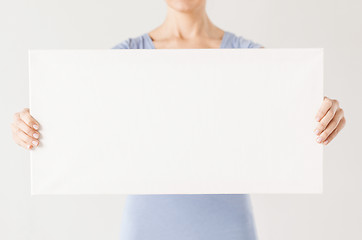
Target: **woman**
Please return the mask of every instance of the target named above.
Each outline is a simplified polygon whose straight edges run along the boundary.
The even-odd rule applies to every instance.
[[[250,203],[249,196],[241,194],[210,194],[208,195],[130,195],[127,199],[122,220],[121,235],[121,240],[161,240],[165,239],[170,240],[187,239],[210,240],[218,239],[229,240],[256,240],[256,233]],[[115,46],[114,49],[129,49],[202,48],[259,48],[263,46],[223,30],[213,24],[209,19],[205,10],[206,0],[166,0],[168,7],[167,16],[163,24],[152,31],[135,38],[130,38]],[[315,130],[317,142],[327,145],[345,125],[344,114],[337,101],[325,97],[316,116],[318,124]],[[29,113],[29,109],[25,109],[15,115],[15,120],[12,126],[13,136],[16,143],[25,148],[34,149],[39,143],[39,134],[38,130],[40,125]]]

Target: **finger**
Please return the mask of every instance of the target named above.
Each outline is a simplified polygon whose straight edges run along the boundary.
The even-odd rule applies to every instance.
[[[14,121],[18,120],[19,118],[20,120],[20,113],[18,112],[14,114]]]
[[[338,125],[340,121],[343,117],[343,111],[342,109],[338,109],[336,113],[334,118],[332,120],[328,125],[324,131],[317,137],[317,142],[319,143],[324,142],[327,138],[335,129]]]
[[[34,147],[38,146],[39,142],[38,140],[28,135],[19,128],[18,129],[15,125],[14,128],[15,139],[17,139],[17,138],[24,142],[28,145],[32,145]]]
[[[318,124],[315,130],[314,129],[314,133],[318,135],[325,130],[328,125],[330,122],[334,117],[337,110],[338,106],[337,104],[333,104],[332,106],[321,120]]]
[[[28,108],[25,108],[24,110],[20,112],[20,118],[30,127],[35,129],[36,130],[40,129],[39,128],[39,123],[31,116]]]
[[[324,116],[325,116],[328,111],[332,106],[333,104],[332,100],[327,97],[324,97],[324,99],[321,105],[321,106],[318,111],[315,118],[317,119],[315,120],[319,122]]]
[[[16,143],[20,146],[24,148],[29,150],[33,149],[33,145],[30,145],[23,141],[19,139]]]
[[[337,135],[344,127],[346,122],[345,118],[342,118],[338,125],[335,129],[327,138],[323,143],[325,145],[329,144]]]
[[[19,118],[19,119],[14,122],[14,123],[17,128],[19,128],[29,136],[33,137],[34,138],[38,139],[40,135],[37,131],[30,127],[26,124]]]
[[[11,125],[13,136],[14,142],[18,145],[24,148],[29,149],[29,150],[33,148],[33,145],[26,142],[20,138],[19,139],[18,132],[18,131],[22,131],[13,124]]]

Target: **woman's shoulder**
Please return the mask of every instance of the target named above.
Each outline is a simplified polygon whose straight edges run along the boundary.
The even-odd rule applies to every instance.
[[[252,40],[241,35],[237,35],[231,32],[225,31],[226,36],[225,34],[224,48],[263,48],[263,46],[259,43]]]
[[[131,37],[124,40],[113,47],[111,48],[114,49],[145,49],[152,48],[152,46],[147,38],[147,33],[145,33],[143,34],[135,37]]]

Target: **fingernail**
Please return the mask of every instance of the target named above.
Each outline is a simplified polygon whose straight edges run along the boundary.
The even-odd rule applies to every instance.
[[[317,136],[320,132],[318,129],[315,129],[314,132]]]
[[[38,139],[39,138],[39,134],[35,133],[33,135],[34,138]]]
[[[36,130],[38,130],[38,126],[37,125],[33,125],[33,128]]]
[[[322,137],[318,137],[317,140],[318,143],[320,143],[322,139],[320,138]]]
[[[38,142],[36,141],[32,141],[33,146],[37,146],[38,144]]]
[[[324,140],[324,145],[327,145],[329,141],[327,139],[325,142]]]

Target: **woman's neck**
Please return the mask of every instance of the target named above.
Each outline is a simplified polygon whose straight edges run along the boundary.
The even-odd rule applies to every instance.
[[[189,40],[197,38],[220,38],[224,32],[217,27],[210,21],[204,8],[200,9],[196,9],[191,12],[184,12],[176,11],[172,8],[168,8],[167,15],[165,20],[159,27],[154,30],[150,34],[152,38],[161,39],[174,39]]]
[[[200,36],[208,37],[211,35],[212,27],[214,27],[207,15],[204,9],[196,9],[191,12],[179,12],[169,8],[167,14],[166,18],[164,22],[160,27],[166,32],[174,37],[182,39],[191,39]]]

